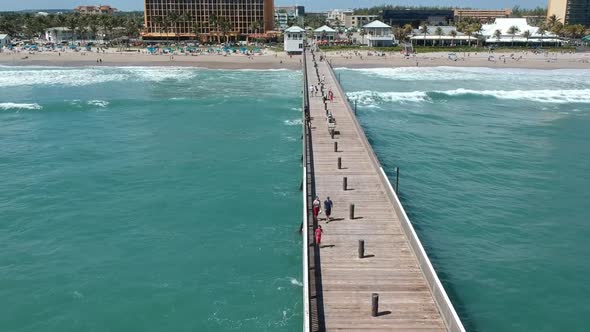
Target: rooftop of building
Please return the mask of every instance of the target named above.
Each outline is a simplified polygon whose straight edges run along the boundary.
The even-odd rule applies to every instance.
[[[337,31],[326,25],[323,26],[314,30],[316,32],[323,32],[334,33]]]
[[[302,28],[298,26],[292,26],[288,28],[284,31],[287,32],[292,33],[296,33],[305,32],[305,29]]]
[[[376,20],[363,26],[363,28],[390,28],[392,27],[378,20]]]

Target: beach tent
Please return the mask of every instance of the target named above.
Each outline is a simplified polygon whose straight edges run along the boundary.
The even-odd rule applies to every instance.
[[[148,53],[152,54],[156,53],[157,49],[156,47],[147,47],[147,49]]]

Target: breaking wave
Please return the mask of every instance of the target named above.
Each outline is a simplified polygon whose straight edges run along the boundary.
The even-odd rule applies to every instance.
[[[108,106],[109,104],[109,102],[108,101],[98,100],[92,100],[87,102],[87,104],[91,106],[95,106],[104,108]]]
[[[296,119],[294,120],[285,120],[284,123],[285,125],[290,126],[300,125],[302,124],[302,120],[300,119]]]
[[[516,100],[529,101],[543,103],[590,103],[590,89],[568,90],[475,90],[459,88],[452,90],[423,92],[425,91],[401,92],[384,92],[364,91],[352,92],[347,94],[351,100],[355,100],[364,105],[376,104],[387,102],[396,102],[400,103],[417,102],[433,102],[446,99],[455,98],[484,97],[506,100]]]
[[[0,109],[3,110],[8,110],[15,109],[20,110],[24,109],[29,110],[37,110],[42,109],[42,106],[36,103],[14,103],[9,102],[5,103],[0,103]]]
[[[185,81],[193,78],[199,74],[199,70],[173,67],[167,68],[134,67],[76,68],[42,67],[17,67],[11,68],[3,67],[0,82],[0,87],[11,87],[20,86],[43,85],[84,86],[96,84],[129,81],[165,82],[172,81]]]

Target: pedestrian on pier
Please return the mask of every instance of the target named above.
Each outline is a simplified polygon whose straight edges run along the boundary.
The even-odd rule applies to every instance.
[[[333,103],[334,95],[331,89],[330,89],[328,93],[328,97],[331,103],[332,101]]]
[[[319,247],[321,243],[321,239],[323,231],[321,226],[319,224],[315,231],[315,241],[317,246]]]
[[[312,208],[314,221],[318,219],[318,216],[320,212],[321,206],[321,202],[318,196],[316,196],[312,204]]]
[[[326,197],[328,198],[324,201],[324,209],[326,217],[327,222],[331,221],[331,211],[333,206],[333,202],[330,199],[330,197]]]

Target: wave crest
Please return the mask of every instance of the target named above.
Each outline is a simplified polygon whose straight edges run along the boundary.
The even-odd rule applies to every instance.
[[[8,102],[4,103],[0,103],[0,109],[3,110],[7,110],[16,109],[21,110],[19,109],[33,110],[37,110],[42,109],[42,106],[36,103],[15,103]]]
[[[454,90],[438,91],[386,92],[364,91],[352,92],[347,94],[351,100],[355,100],[364,105],[379,104],[386,102],[395,102],[399,103],[416,102],[434,102],[441,99],[475,97],[485,97],[506,100],[516,100],[529,101],[543,103],[590,103],[590,89],[568,90],[475,90],[459,88]]]

